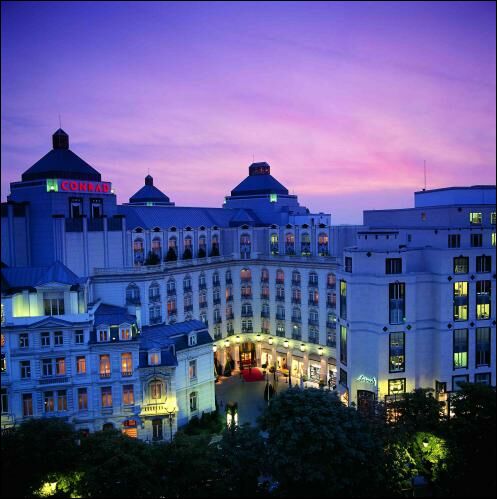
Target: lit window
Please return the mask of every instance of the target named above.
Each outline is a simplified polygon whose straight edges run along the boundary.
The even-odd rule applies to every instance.
[[[401,378],[397,379],[392,379],[388,380],[388,395],[393,395],[401,393],[405,393],[406,389],[406,379],[404,378]]]
[[[468,367],[468,329],[455,329],[453,332],[453,369],[466,368]]]
[[[76,370],[77,374],[85,374],[86,372],[86,357],[84,356],[77,356],[76,359]]]
[[[404,332],[396,332],[394,333],[390,333],[389,338],[389,372],[405,372],[405,336]]]
[[[455,274],[463,274],[468,273],[469,269],[469,257],[460,256],[458,257],[454,257],[453,262],[453,270]]]
[[[461,389],[461,383],[468,383],[469,379],[469,375],[460,375],[456,376],[452,376],[452,391],[460,391]]]
[[[189,363],[189,379],[191,380],[195,380],[197,377],[197,361],[195,360],[190,360]]]
[[[149,354],[149,365],[159,365],[160,361],[160,357],[158,352],[152,352],[150,353]]]
[[[491,244],[494,248],[496,245],[496,234],[494,231],[491,235]]]
[[[491,280],[487,280],[483,281],[476,281],[476,299],[477,315],[477,319],[481,320],[484,319],[489,319],[491,315]]]
[[[55,362],[55,371],[56,375],[65,375],[66,373],[66,371],[65,358],[57,358]]]
[[[112,387],[102,387],[101,390],[101,406],[104,408],[111,408],[113,404],[112,399]]]
[[[492,225],[496,225],[496,212],[491,212],[490,219],[490,221]]]
[[[162,382],[158,381],[159,380],[155,380],[150,383],[150,397],[153,399],[160,399],[162,396]]]
[[[109,330],[105,329],[100,329],[98,332],[98,337],[97,335],[98,341],[99,342],[104,342],[109,341]]]
[[[121,354],[121,372],[123,376],[130,376],[133,374],[132,359],[132,354],[128,352]]]
[[[131,340],[132,337],[130,328],[128,327],[124,328],[121,328],[120,331],[120,339],[123,341]]]
[[[459,282],[454,282],[453,287],[453,319],[456,321],[464,321],[468,319],[468,282],[463,281]]]
[[[45,413],[49,412],[53,412],[55,409],[54,391],[48,391],[44,393],[44,411]]]
[[[87,410],[88,408],[88,397],[87,388],[78,388],[78,409],[81,410]]]
[[[482,213],[480,212],[471,212],[470,215],[470,223],[473,224],[481,224],[482,222]]]
[[[341,324],[340,329],[340,362],[345,365],[347,365],[347,328]]]
[[[110,355],[108,354],[102,354],[104,355],[100,355],[99,368],[100,377],[102,378],[106,378],[111,376],[111,372]]]
[[[133,405],[134,403],[134,386],[132,385],[124,385],[123,388],[123,405]]]

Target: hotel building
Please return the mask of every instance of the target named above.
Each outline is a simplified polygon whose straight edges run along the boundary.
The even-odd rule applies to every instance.
[[[11,193],[2,209],[2,425],[53,412],[47,408],[58,406],[44,394],[59,392],[50,379],[67,377],[67,402],[62,401],[60,412],[82,428],[92,430],[111,424],[137,434],[141,438],[154,438],[185,423],[194,415],[214,410],[214,372],[222,373],[225,366],[274,366],[294,381],[336,387],[345,402],[362,406],[417,387],[432,387],[441,395],[456,389],[459,380],[495,383],[495,187],[481,186],[416,192],[414,209],[365,212],[363,226],[332,226],[330,214],[311,213],[272,176],[268,163],[253,163],[247,177],[226,196],[222,208],[178,207],[146,177],[144,185],[124,204],[118,205],[112,184],[69,149],[69,137],[60,128],[53,136],[53,149],[24,173],[20,182],[11,183]],[[54,334],[63,330],[65,344],[58,344],[50,337],[52,371],[44,371],[45,352],[39,342],[43,333]],[[79,410],[79,389],[88,387],[92,411]],[[88,374],[78,378],[76,358],[87,355]],[[21,362],[32,362],[33,376],[29,382],[22,376]],[[66,371],[57,371],[58,350],[67,352]],[[32,393],[32,413],[24,411],[25,395]],[[29,334],[29,346],[20,348],[21,335]],[[101,377],[102,365],[109,365],[110,378]],[[76,331],[83,331],[83,343],[75,343]],[[147,402],[152,395],[160,397],[149,410]],[[151,388],[157,379],[162,388]]]

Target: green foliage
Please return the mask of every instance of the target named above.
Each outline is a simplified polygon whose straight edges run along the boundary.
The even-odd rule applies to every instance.
[[[197,256],[199,258],[204,258],[206,257],[206,253],[205,249],[201,247],[202,248],[199,248]]]
[[[78,448],[76,441],[78,437],[72,426],[56,418],[45,418],[25,421],[19,426],[2,434],[1,442],[2,458],[2,496],[26,496],[31,495],[42,486],[48,476],[57,473],[64,473],[72,471],[77,464]]]
[[[224,427],[224,419],[217,410],[209,413],[202,413],[201,417],[193,417],[180,431],[185,433],[187,435],[199,435],[204,434],[208,435],[220,433]]]
[[[217,245],[215,246],[213,246],[211,251],[210,256],[213,257],[219,256],[219,249]]]
[[[144,263],[144,265],[157,265],[161,263],[160,261],[160,257],[155,253],[151,251],[149,251],[146,259]]]
[[[190,248],[186,248],[184,251],[183,256],[183,260],[187,260],[192,259],[192,252]]]
[[[262,428],[268,432],[268,465],[274,478],[280,483],[280,491],[283,496],[353,496],[380,495],[382,488],[382,437],[377,428],[353,409],[345,407],[334,393],[317,389],[306,389],[290,388],[274,398],[259,420]]]
[[[177,260],[177,256],[176,252],[173,247],[169,247],[168,251],[165,257],[165,261],[175,261]]]

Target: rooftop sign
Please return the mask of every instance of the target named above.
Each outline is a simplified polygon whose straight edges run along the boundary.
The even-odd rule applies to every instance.
[[[47,179],[46,184],[47,192],[63,192],[86,193],[84,192],[107,194],[113,194],[110,182],[85,181],[79,180],[53,179]]]

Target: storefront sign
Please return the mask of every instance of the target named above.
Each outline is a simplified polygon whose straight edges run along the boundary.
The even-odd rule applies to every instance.
[[[362,374],[356,378],[356,381],[364,382],[369,383],[375,386],[376,386],[377,382],[377,379],[374,377],[369,377]]]
[[[47,179],[47,191],[83,193],[85,192],[107,194],[112,194],[111,183],[109,182],[97,182],[76,180]]]

